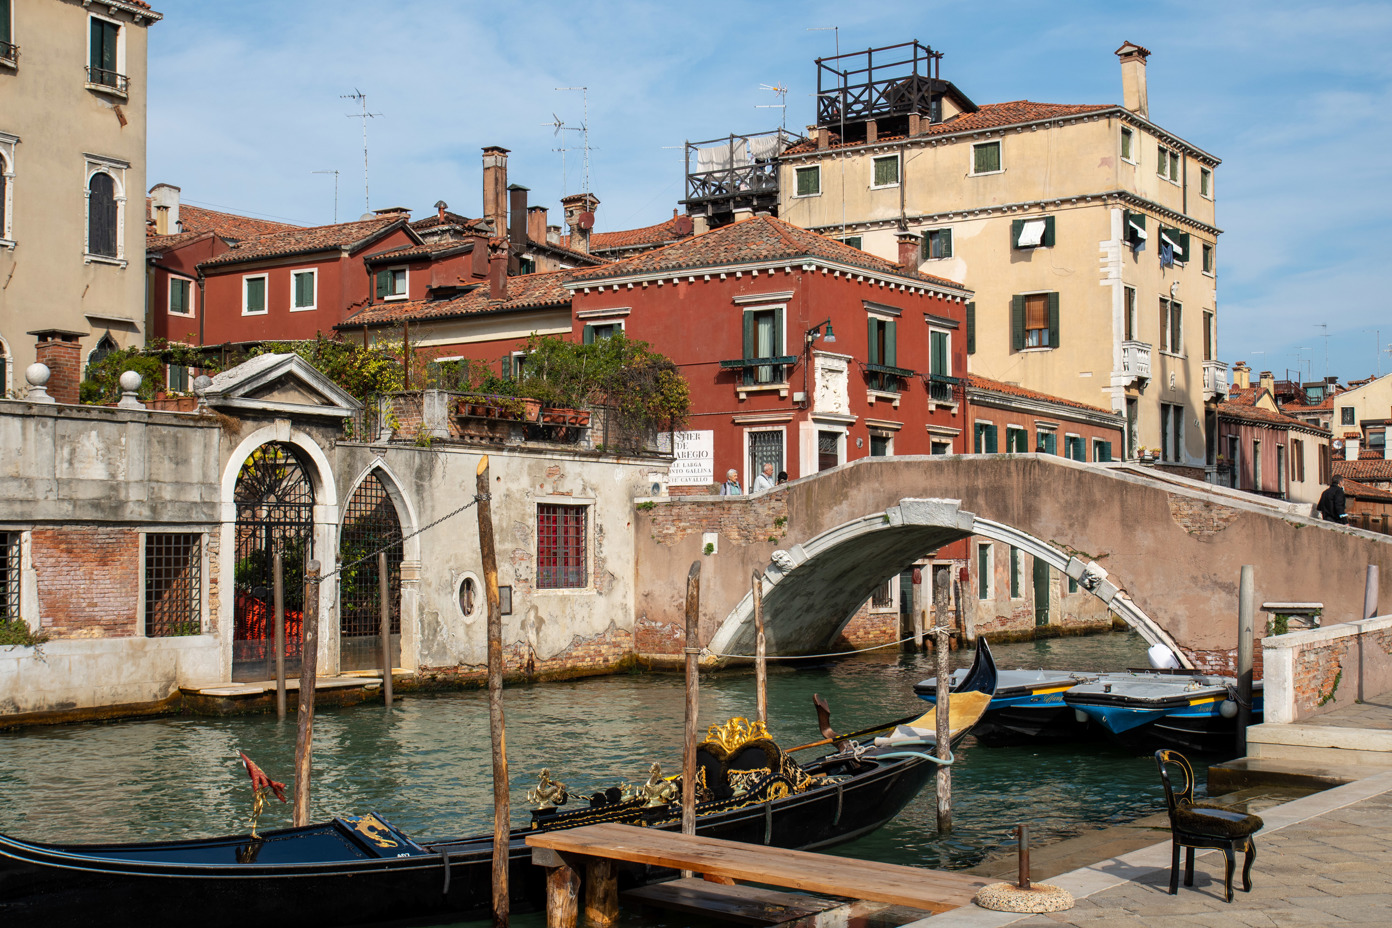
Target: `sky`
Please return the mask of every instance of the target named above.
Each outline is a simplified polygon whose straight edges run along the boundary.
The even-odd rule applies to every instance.
[[[164,19],[150,30],[148,183],[175,183],[187,203],[302,224],[333,222],[347,221],[371,207],[406,206],[421,218],[440,200],[467,217],[481,214],[481,148],[494,144],[510,149],[508,181],[530,187],[529,203],[549,206],[551,223],[561,223],[559,199],[586,186],[581,125],[588,125],[590,190],[598,197],[597,231],[638,227],[668,219],[683,195],[683,142],[786,126],[798,133],[814,120],[815,58],[917,39],[945,54],[941,72],[977,104],[1015,100],[1085,104],[1121,103],[1121,76],[1114,50],[1127,40],[1147,47],[1150,120],[1223,160],[1217,171],[1219,358],[1292,378],[1348,380],[1392,372],[1392,54],[1392,4],[1225,0],[1219,3],[1063,2],[812,2],[588,3],[446,0],[247,0],[233,5],[196,0],[154,0]],[[361,107],[353,93],[367,95],[368,198],[365,194]],[[775,108],[781,97],[768,86],[786,86],[786,111]]]

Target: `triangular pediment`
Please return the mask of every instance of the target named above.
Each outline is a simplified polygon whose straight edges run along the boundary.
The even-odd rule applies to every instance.
[[[361,404],[298,355],[288,353],[260,355],[217,375],[204,394],[210,406],[280,415],[310,415],[344,418],[361,409]]]

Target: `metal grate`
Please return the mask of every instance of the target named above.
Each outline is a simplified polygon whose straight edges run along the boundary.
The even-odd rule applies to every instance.
[[[891,608],[894,603],[894,586],[898,581],[898,574],[876,588],[871,598],[871,608],[884,609]]]
[[[586,586],[587,580],[585,543],[587,506],[540,504],[538,508],[538,557],[537,588],[542,589],[577,588]]]
[[[343,570],[339,577],[340,603],[340,664],[345,669],[366,669],[380,666],[380,588],[377,556],[369,556],[387,544],[388,599],[393,637],[400,634],[401,563],[403,558],[402,531],[396,509],[378,475],[373,473],[358,487],[348,505],[340,540],[339,562],[347,565],[368,555],[367,560]]]
[[[20,532],[0,532],[0,622],[17,621],[20,617]]]
[[[147,637],[162,637],[196,635],[201,632],[201,535],[196,533],[148,533],[145,542],[145,628]]]
[[[783,469],[783,431],[749,431],[748,435],[749,445],[749,463],[748,480],[751,486],[753,482],[762,472],[764,463],[773,464],[774,474]]]

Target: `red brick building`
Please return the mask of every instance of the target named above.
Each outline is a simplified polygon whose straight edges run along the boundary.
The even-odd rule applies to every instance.
[[[1124,449],[1124,421],[1121,414],[972,374],[967,377],[967,394],[973,419],[970,451],[974,453],[1017,453],[1032,452],[1056,454],[1075,460],[1102,463],[1122,458]]]

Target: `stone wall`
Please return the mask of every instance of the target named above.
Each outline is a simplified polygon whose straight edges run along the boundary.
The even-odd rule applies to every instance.
[[[1264,660],[1265,722],[1286,723],[1317,716],[1392,691],[1392,614],[1371,619],[1263,638],[1261,643]]]

